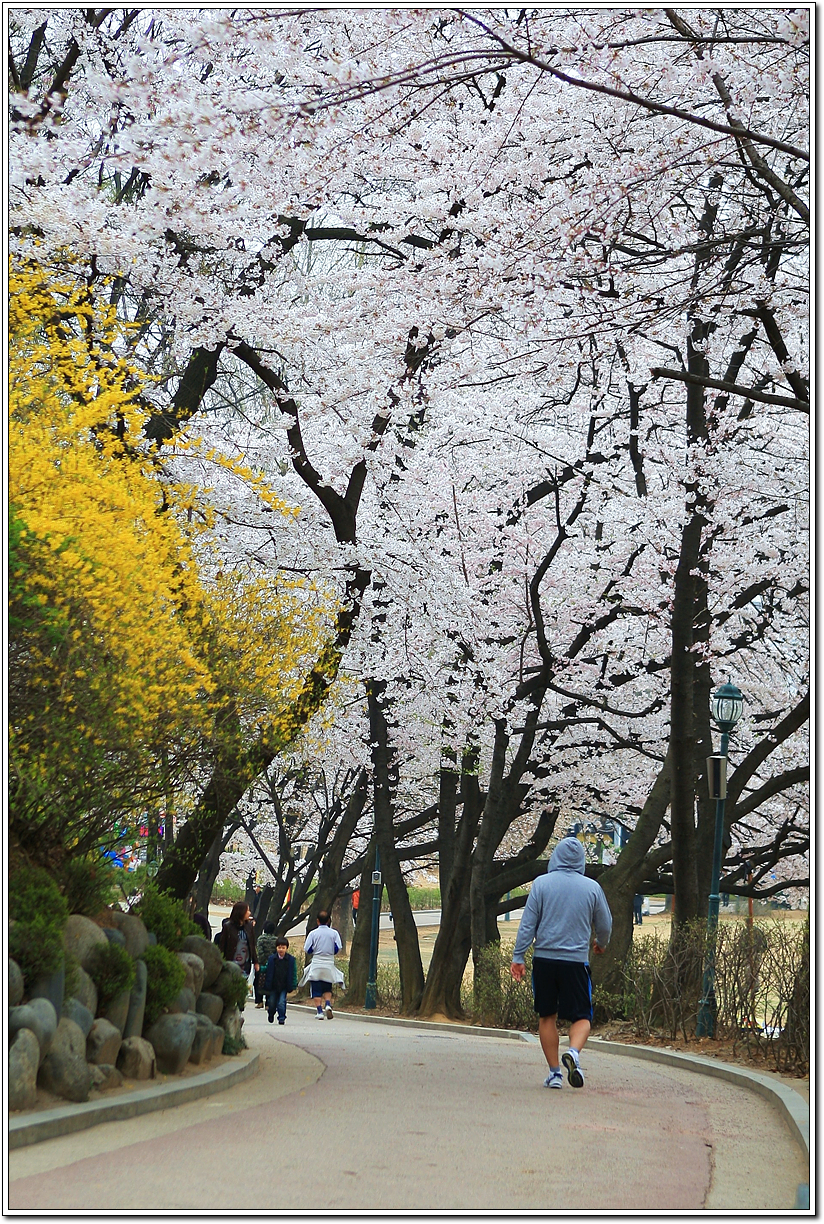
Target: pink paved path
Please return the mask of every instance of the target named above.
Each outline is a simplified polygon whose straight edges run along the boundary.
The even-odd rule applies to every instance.
[[[586,1049],[583,1061],[588,1080],[583,1090],[550,1091],[541,1086],[545,1070],[537,1044],[367,1023],[348,1017],[317,1023],[309,1013],[292,1008],[285,1028],[266,1025],[264,1012],[247,1010],[246,1037],[261,1053],[261,1071],[255,1079],[214,1097],[125,1122],[113,1123],[10,1153],[10,1209],[284,1211],[298,1209],[405,1210],[777,1210],[793,1208],[797,1186],[809,1179],[805,1165],[784,1121],[768,1103],[747,1090],[705,1076]],[[315,1171],[329,1189],[312,1185]]]

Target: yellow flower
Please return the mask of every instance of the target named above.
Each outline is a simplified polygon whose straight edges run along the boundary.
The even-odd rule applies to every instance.
[[[252,576],[242,567],[219,566],[207,533],[215,517],[201,486],[170,483],[144,434],[143,379],[135,353],[135,336],[107,302],[93,298],[84,281],[57,280],[35,262],[9,261],[9,495],[16,532],[10,608],[22,674],[14,688],[20,706],[12,709],[10,743],[18,781],[44,796],[91,752],[102,770],[125,752],[153,771],[161,744],[181,756],[204,751],[215,732],[217,713],[231,707],[242,735],[265,731],[282,736],[299,727],[290,710],[307,674],[324,649],[335,607],[315,586],[275,575]],[[205,458],[228,471],[273,509],[288,517],[297,514],[237,457],[225,456],[189,437],[173,440],[174,454]]]

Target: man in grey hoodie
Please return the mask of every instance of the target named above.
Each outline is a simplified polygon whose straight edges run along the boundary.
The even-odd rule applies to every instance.
[[[539,1040],[550,1069],[544,1085],[553,1089],[563,1086],[562,1061],[571,1087],[581,1088],[585,1082],[578,1058],[590,1032],[592,1017],[591,980],[589,965],[589,948],[593,929],[595,937],[593,952],[602,953],[611,935],[612,919],[605,895],[599,884],[585,876],[585,855],[583,845],[575,837],[567,837],[558,843],[549,860],[547,873],[534,881],[520,923],[511,966],[512,977],[519,982],[525,975],[524,954],[534,941],[532,984],[535,1009],[539,1016]],[[570,1022],[569,1048],[559,1062],[558,1015]]]

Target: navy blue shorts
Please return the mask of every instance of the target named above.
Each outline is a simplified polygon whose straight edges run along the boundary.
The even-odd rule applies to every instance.
[[[535,1011],[542,1017],[557,1016],[570,1022],[583,1019],[593,1021],[591,974],[589,964],[533,956],[532,969],[532,981]]]

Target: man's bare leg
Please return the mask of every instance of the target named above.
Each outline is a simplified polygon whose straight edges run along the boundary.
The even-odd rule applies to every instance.
[[[555,1015],[539,1017],[539,1038],[542,1049],[550,1069],[556,1069],[560,1067],[559,1054],[559,1037]]]
[[[589,1019],[580,1019],[571,1023],[569,1034],[569,1051],[564,1053],[562,1060],[563,1064],[567,1071],[568,1081],[573,1088],[582,1088],[584,1084],[584,1076],[579,1064],[579,1055],[590,1033],[591,1025]]]
[[[569,1046],[575,1049],[580,1053],[584,1046],[590,1034],[591,1028],[591,1024],[589,1020],[585,1019],[581,1019],[573,1022],[570,1026],[569,1035]]]

